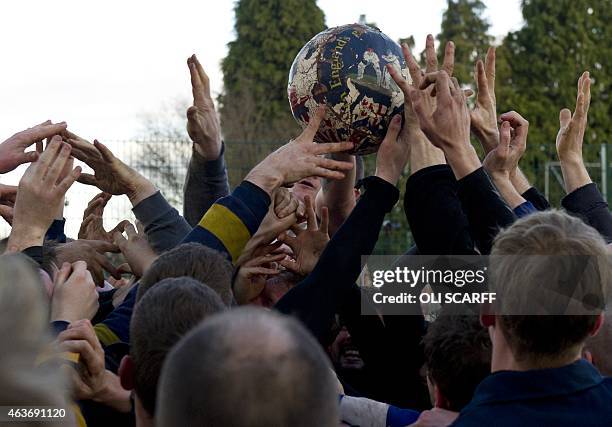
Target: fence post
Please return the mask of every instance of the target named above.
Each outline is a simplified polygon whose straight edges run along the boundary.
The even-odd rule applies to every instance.
[[[603,143],[602,142],[600,151],[601,171],[601,190],[603,198],[606,202],[608,200],[607,193],[607,181],[608,176],[607,171],[607,144]]]
[[[545,165],[545,198],[548,200],[550,200],[549,190],[549,186],[550,174],[549,172],[550,162],[546,162]]]

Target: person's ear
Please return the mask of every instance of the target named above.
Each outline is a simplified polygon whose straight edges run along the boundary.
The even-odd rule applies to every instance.
[[[597,318],[596,322],[592,330],[590,331],[589,336],[593,337],[594,336],[598,334],[604,323],[604,319],[605,319],[604,313],[600,313]]]
[[[121,385],[124,389],[129,390],[134,390],[134,374],[135,368],[133,359],[129,355],[125,355],[121,360],[118,372],[120,380]]]
[[[438,386],[434,382],[433,386],[434,390],[434,407],[440,408],[443,409],[450,409],[450,404],[448,400],[441,392]]]
[[[495,315],[493,311],[493,306],[489,303],[483,303],[480,308],[480,321],[481,325],[487,328],[495,326]]]

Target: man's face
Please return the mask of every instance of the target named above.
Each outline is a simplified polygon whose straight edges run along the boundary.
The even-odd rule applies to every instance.
[[[291,191],[294,196],[304,204],[304,196],[309,195],[313,203],[321,187],[321,180],[316,177],[309,177],[295,183],[292,188]]]
[[[352,343],[351,337],[346,327],[342,327],[335,340],[330,347],[330,356],[335,366],[344,370],[360,370],[364,368],[364,362],[361,357],[357,348]]]

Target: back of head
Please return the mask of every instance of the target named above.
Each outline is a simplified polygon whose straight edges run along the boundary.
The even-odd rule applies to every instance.
[[[444,400],[443,405],[438,401],[438,406],[454,411],[460,411],[471,399],[478,384],[491,372],[491,343],[487,329],[482,326],[477,316],[440,315],[435,321],[430,324],[423,340],[428,379],[437,387]]]
[[[136,305],[130,324],[130,333],[132,339],[130,353],[134,363],[134,385],[136,393],[144,408],[150,415],[154,415],[157,384],[163,363],[168,352],[184,335],[204,319],[209,316],[226,308],[218,295],[207,286],[187,277],[163,279],[149,290]]]
[[[205,284],[218,293],[224,303],[229,306],[233,299],[231,288],[231,279],[233,271],[232,265],[220,252],[198,243],[187,243],[178,246],[160,255],[144,274],[140,281],[137,296],[137,302],[142,297],[146,291],[160,281],[167,278],[187,276]]]
[[[188,335],[172,350],[163,369],[159,390],[157,425],[164,427],[185,425],[240,427],[296,427],[307,426],[334,427],[338,425],[337,393],[330,365],[319,345],[309,333],[294,319],[251,307],[235,309],[208,319]]]
[[[530,215],[519,220],[496,237],[492,252],[491,271],[492,284],[501,302],[497,309],[500,327],[510,346],[516,360],[534,366],[545,366],[563,361],[580,348],[594,329],[607,298],[611,271],[607,249],[604,241],[596,231],[581,220],[560,211],[551,210]]]
[[[51,340],[48,328],[48,308],[45,302],[43,286],[35,266],[25,257],[19,254],[0,256],[0,334],[2,338],[0,349],[0,401],[3,405],[18,406],[44,406],[67,407],[61,391],[66,389],[64,378],[53,360],[41,363],[40,357],[44,355]]]

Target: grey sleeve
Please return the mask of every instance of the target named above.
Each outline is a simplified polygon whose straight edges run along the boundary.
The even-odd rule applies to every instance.
[[[225,146],[223,142],[219,157],[216,160],[206,161],[194,149],[189,164],[184,187],[184,201],[183,199],[184,210],[183,214],[186,220],[192,227],[196,226],[203,216],[214,203],[220,198],[228,195],[230,192],[227,170],[224,158]]]
[[[145,199],[137,205],[132,208],[136,219],[144,225],[145,232],[153,249],[159,254],[178,245],[183,239],[192,229],[184,218],[179,215],[178,211],[169,204],[160,191]]]

